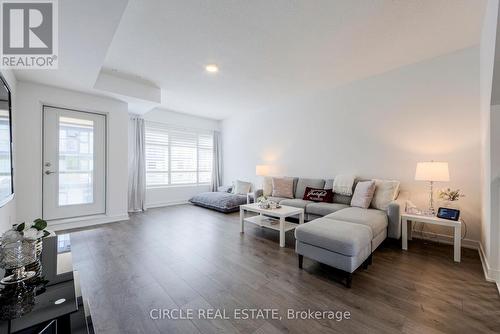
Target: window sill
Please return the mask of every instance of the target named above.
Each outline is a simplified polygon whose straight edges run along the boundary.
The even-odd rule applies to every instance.
[[[147,191],[148,190],[153,189],[160,189],[179,188],[198,187],[203,187],[210,186],[210,183],[200,183],[196,184],[184,184],[168,185],[150,186],[146,186]]]

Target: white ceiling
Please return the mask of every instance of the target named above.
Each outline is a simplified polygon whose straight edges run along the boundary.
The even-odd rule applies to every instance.
[[[485,0],[352,0],[272,0],[219,0],[215,1],[189,0],[129,0],[125,9],[126,0],[88,1],[67,0],[59,1],[60,7],[60,69],[55,71],[16,71],[17,78],[78,89],[95,91],[94,84],[101,69],[152,83],[163,90],[162,107],[182,112],[218,119],[222,119],[238,113],[262,111],[297,96],[309,94],[474,45],[479,43]],[[217,63],[221,69],[217,75],[205,73],[204,65],[209,63]],[[73,34],[87,36],[82,45]],[[83,26],[74,27],[77,21]]]
[[[79,90],[91,91],[98,76],[108,49],[129,0],[115,0],[111,1],[93,0],[63,0],[58,2],[59,8],[59,68],[55,70],[18,70],[14,71],[16,79],[30,81]]]

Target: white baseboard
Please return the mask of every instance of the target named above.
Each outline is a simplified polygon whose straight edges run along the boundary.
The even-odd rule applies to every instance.
[[[146,209],[157,208],[161,207],[165,207],[177,205],[189,204],[189,201],[185,200],[181,200],[183,201],[178,201],[160,202],[146,204]]]
[[[128,213],[123,215],[117,215],[113,216],[105,215],[100,215],[81,217],[65,219],[50,221],[47,228],[53,231],[58,231],[79,228],[87,227],[91,226],[129,220]]]
[[[418,239],[422,239],[426,240],[435,241],[441,243],[452,245],[454,244],[454,240],[452,236],[430,232],[424,232],[412,230],[412,236]],[[478,241],[470,239],[463,239],[461,243],[461,247],[477,250],[479,250],[480,244]]]
[[[487,280],[491,282],[496,282],[498,287],[500,283],[500,270],[495,269],[491,268],[488,261],[483,247],[480,243],[479,249],[479,253],[481,260],[486,280]]]

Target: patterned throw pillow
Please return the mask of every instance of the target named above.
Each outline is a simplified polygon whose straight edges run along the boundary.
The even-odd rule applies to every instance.
[[[306,187],[303,198],[303,200],[306,200],[318,202],[325,202],[332,203],[333,201],[333,193],[332,189],[322,189],[316,188]]]
[[[294,179],[292,178],[278,178],[274,177],[272,180],[272,196],[275,197],[289,198],[293,198],[293,183]]]

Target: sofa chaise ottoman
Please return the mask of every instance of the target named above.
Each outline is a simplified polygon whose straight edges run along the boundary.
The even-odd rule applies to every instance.
[[[372,251],[371,242],[373,238],[373,234],[370,226],[326,218],[316,219],[306,224],[301,225],[295,230],[296,244],[296,250],[299,260],[299,268],[302,268],[302,262],[304,256],[339,269],[346,273],[346,286],[351,288],[352,274],[363,263],[367,264],[370,258]]]
[[[295,231],[296,245],[296,252],[299,258],[299,267],[302,268],[303,256],[339,269],[346,273],[346,286],[351,288],[352,273],[363,264],[365,268],[372,262],[372,254],[379,245],[387,238],[388,228],[388,217],[383,211],[374,209],[365,209],[353,207],[340,210],[297,227]]]

